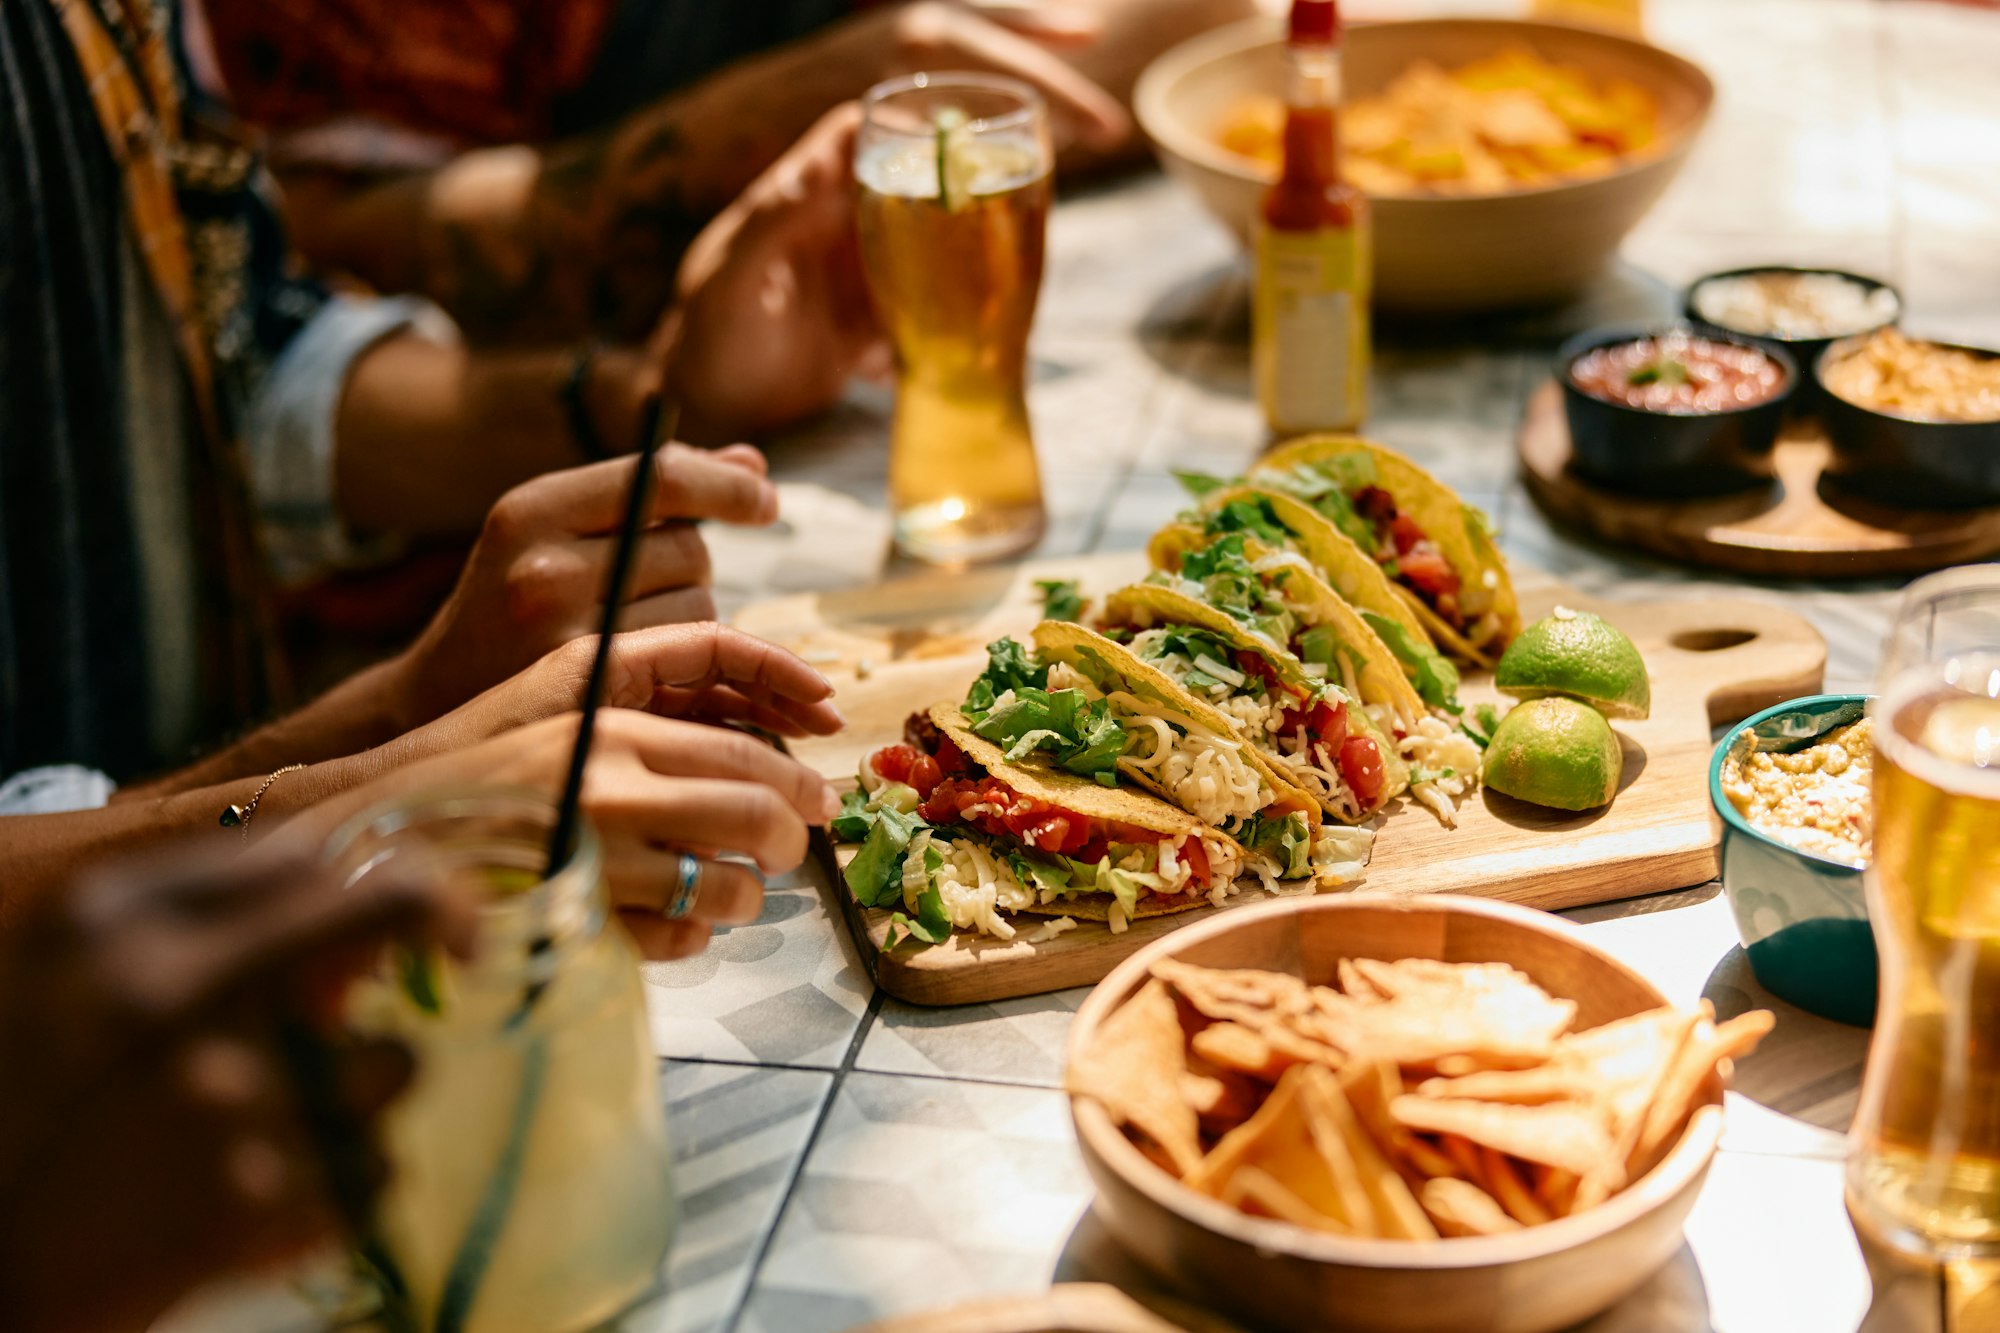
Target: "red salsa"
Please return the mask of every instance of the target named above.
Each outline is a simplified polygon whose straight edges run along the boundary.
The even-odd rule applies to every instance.
[[[1575,387],[1599,399],[1649,412],[1677,415],[1695,415],[1739,410],[1767,402],[1783,391],[1787,373],[1777,361],[1757,348],[1706,338],[1680,330],[1653,337],[1645,337],[1590,350],[1573,362],[1568,373]]]
[[[1346,703],[1331,703],[1285,683],[1262,654],[1240,651],[1235,655],[1238,670],[1263,678],[1271,690],[1291,696],[1293,702],[1281,716],[1280,735],[1291,736],[1303,728],[1315,747],[1321,749],[1334,763],[1364,809],[1375,808],[1383,787],[1384,767],[1379,746],[1371,736],[1348,734]]]

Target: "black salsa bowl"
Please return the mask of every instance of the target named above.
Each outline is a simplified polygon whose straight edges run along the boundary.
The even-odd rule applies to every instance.
[[[2000,421],[1946,421],[1898,416],[1843,399],[1824,386],[1826,368],[1864,343],[1866,334],[1831,343],[1812,366],[1813,380],[1819,391],[1819,411],[1832,445],[1833,457],[1827,471],[1845,491],[1884,503],[1917,508],[1962,509],[2000,504]],[[1985,357],[2000,357],[2000,351],[1925,339],[1937,346]]]
[[[1765,349],[1788,355],[1804,376],[1829,345],[1847,337],[1864,335],[1896,322],[1903,313],[1902,292],[1887,282],[1851,271],[1815,266],[1758,265],[1707,274],[1689,285],[1684,294],[1683,310],[1690,323],[1705,334],[1749,339]],[[1889,317],[1842,334],[1802,338],[1788,338],[1745,331],[1715,322],[1700,311],[1696,302],[1703,286],[1721,279],[1758,276],[1767,274],[1827,274],[1848,280],[1871,292],[1887,289],[1895,299],[1895,310]],[[1800,384],[1790,404],[1794,410],[1803,413],[1818,410],[1822,394],[1816,379],[1809,378]]]
[[[1610,489],[1660,498],[1695,498],[1725,494],[1768,483],[1771,475],[1770,456],[1789,401],[1799,386],[1798,367],[1782,348],[1765,347],[1749,337],[1718,329],[1676,326],[1599,329],[1576,335],[1562,345],[1555,358],[1555,375],[1562,388],[1572,451],[1572,469],[1585,480]],[[1721,410],[1694,412],[1655,411],[1610,401],[1578,387],[1573,374],[1575,363],[1593,350],[1679,332],[1760,352],[1776,363],[1785,376],[1778,391],[1762,402]]]

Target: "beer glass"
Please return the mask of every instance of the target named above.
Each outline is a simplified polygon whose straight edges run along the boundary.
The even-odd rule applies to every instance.
[[[665,1125],[636,952],[610,916],[598,844],[586,827],[569,864],[550,880],[541,879],[554,806],[540,793],[492,790],[391,804],[363,814],[334,836],[326,854],[349,884],[392,865],[400,872],[457,883],[481,905],[478,950],[469,962],[406,956],[355,988],[348,1017],[360,1032],[394,1035],[416,1056],[416,1080],[384,1115],[380,1138],[391,1172],[356,1264],[380,1294],[388,1328],[438,1333],[574,1333],[596,1327],[654,1296],[675,1222]]]
[[[971,73],[932,73],[887,81],[868,92],[857,148],[860,239],[869,288],[895,354],[899,377],[890,448],[889,488],[898,545],[905,553],[930,563],[963,564],[1017,555],[1040,539],[1046,519],[1026,402],[1027,342],[1042,275],[1052,163],[1046,112],[1035,91],[1011,79]]]
[[[1846,1180],[1850,1213],[1873,1238],[1918,1257],[1943,1261],[2000,1257],[2000,564],[1934,574],[1909,586],[1892,632],[1874,713],[1874,851],[1865,890],[1882,969],[1878,1009],[1854,1126]]]

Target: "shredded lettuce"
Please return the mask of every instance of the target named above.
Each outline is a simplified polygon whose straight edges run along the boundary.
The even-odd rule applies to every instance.
[[[1266,856],[1280,867],[1280,878],[1301,878],[1310,872],[1311,833],[1308,818],[1304,812],[1295,810],[1274,818],[1261,813],[1251,816],[1235,836],[1251,853]]]
[[[1246,497],[1231,501],[1207,515],[1203,528],[1207,535],[1218,536],[1233,532],[1248,532],[1275,546],[1283,546],[1291,540],[1291,533],[1278,518],[1266,497]]]
[[[868,907],[889,906],[900,901],[903,863],[911,839],[918,830],[929,826],[920,816],[884,807],[874,810],[861,849],[843,871],[843,879],[859,903]],[[848,818],[845,808],[841,819]]]
[[[1202,499],[1216,490],[1238,484],[1233,480],[1191,470],[1174,470],[1172,475],[1193,498]]]
[[[933,847],[927,846],[923,852],[928,885],[917,899],[917,917],[913,920],[900,910],[892,914],[885,940],[885,947],[893,947],[898,941],[900,932],[930,945],[942,944],[951,934],[951,923],[934,879],[943,864],[943,856]]]
[[[1500,714],[1492,703],[1482,703],[1474,707],[1469,718],[1461,717],[1459,730],[1469,737],[1483,750],[1489,745],[1494,730],[1498,724]]]
[[[1371,556],[1379,548],[1373,526],[1356,511],[1349,496],[1377,482],[1373,457],[1359,451],[1295,464],[1284,470],[1259,471],[1254,481],[1307,502]]]
[[[1084,608],[1084,599],[1080,596],[1079,583],[1075,580],[1038,580],[1035,584],[1041,595],[1043,615],[1045,619],[1070,622],[1079,621]]]
[[[1174,654],[1182,655],[1191,664],[1204,656],[1223,663],[1234,662],[1234,646],[1209,631],[1187,626],[1167,626],[1158,637],[1150,640],[1142,653],[1142,658],[1155,661]],[[1192,666],[1178,676],[1179,683],[1192,690],[1205,691],[1230,683]],[[1237,691],[1257,698],[1265,688],[1261,679],[1254,677]]]
[[[1081,689],[1051,690],[1023,687],[993,703],[973,725],[974,733],[1002,747],[1009,762],[1018,762],[1037,750],[1050,753],[1058,766],[1071,773],[1089,777],[1106,786],[1116,786],[1116,763],[1126,750],[1128,738],[1124,727],[1112,716],[1106,700],[1087,700]]]
[[[1359,614],[1384,642],[1394,656],[1407,668],[1417,691],[1426,704],[1453,713],[1461,711],[1456,695],[1460,680],[1457,669],[1433,649],[1424,644],[1401,622],[1369,610],[1361,610]]]
[[[1012,637],[1005,637],[988,644],[988,667],[972,684],[963,703],[963,712],[976,724],[983,719],[998,697],[1010,691],[1041,690],[1047,685],[1047,668],[1031,650]]]

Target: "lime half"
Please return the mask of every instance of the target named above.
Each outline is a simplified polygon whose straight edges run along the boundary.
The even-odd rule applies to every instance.
[[[1525,700],[1561,695],[1586,702],[1609,718],[1644,719],[1650,712],[1650,685],[1644,661],[1629,636],[1595,614],[1558,606],[1552,614],[1525,628],[1506,649],[1495,671],[1495,686],[1503,693]]]
[[[1511,710],[1495,729],[1485,755],[1482,778],[1489,788],[1534,804],[1557,809],[1580,811],[1607,805],[1615,795],[1622,772],[1622,750],[1607,721],[1599,712],[1571,698],[1549,697],[1527,701]]]

